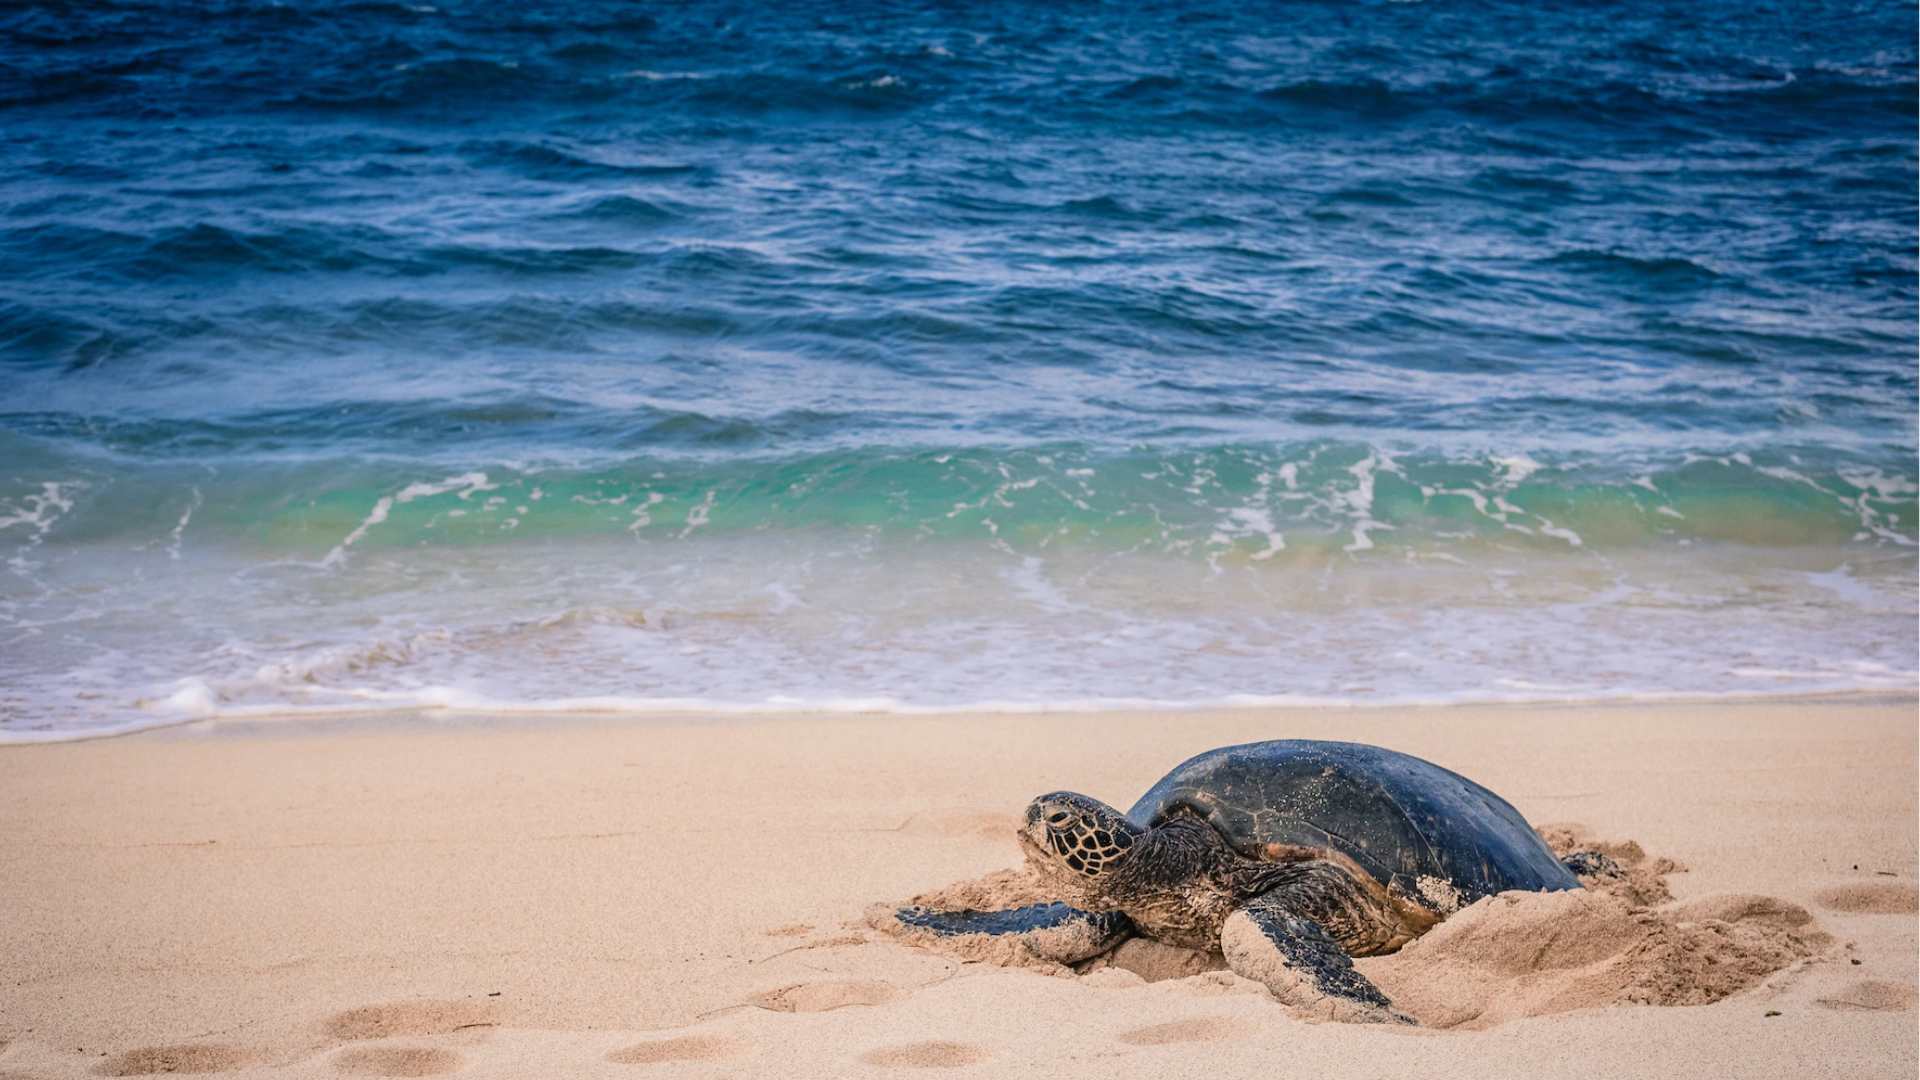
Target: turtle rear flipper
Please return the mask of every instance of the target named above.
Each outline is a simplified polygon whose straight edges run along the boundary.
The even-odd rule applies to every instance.
[[[1268,893],[1250,901],[1228,917],[1222,929],[1221,946],[1229,967],[1237,974],[1266,985],[1276,999],[1303,1016],[1345,1022],[1410,1024],[1415,1022],[1395,1010],[1387,996],[1354,968],[1349,954],[1317,922],[1288,908],[1283,898]]]
[[[892,916],[904,933],[925,933],[944,938],[962,938],[975,935],[1015,942],[1036,958],[1069,965],[1104,953],[1134,933],[1134,923],[1122,912],[1090,912],[1057,902],[999,911],[949,911],[917,906],[900,908]]]

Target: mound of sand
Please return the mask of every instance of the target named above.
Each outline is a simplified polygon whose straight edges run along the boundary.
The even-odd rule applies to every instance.
[[[1758,985],[1770,975],[1829,949],[1834,944],[1804,909],[1775,898],[1734,894],[1711,896],[1659,909],[1638,908],[1607,892],[1505,893],[1476,902],[1391,956],[1355,962],[1404,1011],[1431,1027],[1483,1028],[1519,1018],[1615,1004],[1705,1005]]]
[[[1674,904],[1664,876],[1682,869],[1671,860],[1649,856],[1637,843],[1599,838],[1582,826],[1565,822],[1539,828],[1557,854],[1595,850],[1614,859],[1619,871],[1582,877],[1585,890],[1553,893],[1508,892],[1473,903],[1392,956],[1359,959],[1355,964],[1405,1012],[1431,1028],[1485,1028],[1519,1018],[1615,1004],[1690,1005],[1710,1003],[1756,986],[1775,973],[1830,950],[1836,943],[1804,908],[1774,897],[1723,893]],[[1013,942],[981,936],[944,938],[903,926],[891,917],[897,905],[881,905],[869,912],[869,924],[915,946],[968,960],[1104,980],[1128,971],[1147,981],[1200,977],[1225,967],[1220,956],[1138,939],[1129,940],[1107,954],[1068,968],[1034,956]],[[945,910],[996,910],[1052,901],[1041,878],[1025,867],[1005,870],[922,894],[910,903]]]
[[[1482,1028],[1524,1017],[1616,1004],[1704,1005],[1757,986],[1773,974],[1834,948],[1835,942],[1804,908],[1781,899],[1749,894],[1713,895],[1675,904],[1664,877],[1684,869],[1671,860],[1649,856],[1636,841],[1600,838],[1578,823],[1554,823],[1537,828],[1557,855],[1594,850],[1615,860],[1619,873],[1581,876],[1584,892],[1507,893],[1472,904],[1392,956],[1356,962],[1401,1008],[1428,1026]]]

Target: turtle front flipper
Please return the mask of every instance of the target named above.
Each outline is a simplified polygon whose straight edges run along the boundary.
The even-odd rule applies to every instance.
[[[1037,959],[1069,965],[1104,953],[1134,933],[1134,924],[1121,912],[1089,912],[1058,902],[999,911],[948,911],[918,906],[902,907],[892,914],[896,934],[909,939],[925,935],[948,947],[1013,945]]]
[[[1355,969],[1348,953],[1318,922],[1289,908],[1283,895],[1268,893],[1254,898],[1228,917],[1221,932],[1221,946],[1227,963],[1235,973],[1266,985],[1275,998],[1296,1012],[1312,1018],[1349,1022],[1410,1024],[1415,1022],[1395,1010],[1387,996]]]

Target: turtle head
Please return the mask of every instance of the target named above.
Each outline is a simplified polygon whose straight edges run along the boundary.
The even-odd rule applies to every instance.
[[[1115,809],[1095,799],[1072,792],[1057,792],[1037,797],[1028,807],[1020,836],[1031,860],[1053,876],[1086,889],[1112,877],[1131,853],[1143,833]]]

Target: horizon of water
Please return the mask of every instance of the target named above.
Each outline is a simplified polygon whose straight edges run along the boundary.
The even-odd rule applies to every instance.
[[[1491,2],[874,6],[824,15],[762,5],[238,3],[43,5],[0,15],[0,742],[80,737],[208,717],[443,707],[558,713],[1357,705],[1913,691],[1920,679],[1916,398],[1916,71],[1912,4],[1624,4],[1576,12]]]

